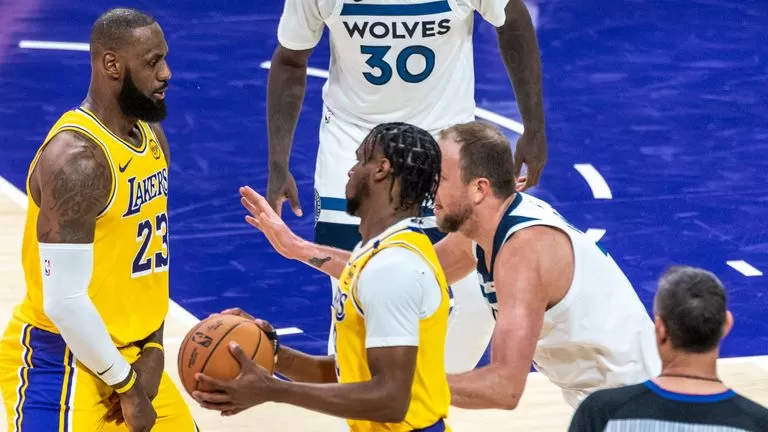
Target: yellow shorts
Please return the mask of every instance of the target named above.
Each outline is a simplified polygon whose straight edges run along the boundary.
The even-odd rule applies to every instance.
[[[0,386],[6,411],[8,431],[33,432],[128,431],[127,425],[117,426],[113,423],[107,424],[105,419],[109,406],[107,401],[113,390],[76,361],[60,335],[39,329],[14,318],[10,322],[0,343]],[[157,422],[152,430],[156,432],[198,431],[190,411],[179,391],[165,372],[153,405],[157,413]],[[128,361],[133,363],[138,357],[138,348],[132,348],[121,351]]]

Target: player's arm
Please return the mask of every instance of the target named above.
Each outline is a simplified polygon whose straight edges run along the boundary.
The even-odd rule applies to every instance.
[[[335,361],[333,356],[316,356],[304,353],[285,346],[281,346],[278,356],[278,360],[276,366],[276,372],[285,377],[295,382],[316,383],[335,383],[337,379],[335,372]]]
[[[338,384],[319,386],[306,385],[298,386],[276,382],[275,402],[288,403],[339,417],[384,422],[399,422],[405,417],[409,403],[418,347],[420,313],[426,306],[423,301],[425,288],[435,290],[439,294],[439,288],[431,271],[411,252],[403,249],[391,248],[382,251],[363,269],[358,281],[357,301],[364,314],[366,331],[365,342],[371,380],[366,382]],[[431,278],[432,286],[424,287],[426,278]],[[337,345],[336,350],[342,353],[345,345]]]
[[[235,350],[235,355],[243,366],[240,378],[229,382],[223,382],[207,377],[200,379],[214,389],[213,393],[193,393],[193,397],[204,407],[232,414],[252,406],[269,401],[286,403],[338,417],[383,422],[399,422],[405,417],[409,403],[418,347],[419,318],[421,310],[422,287],[416,284],[419,277],[403,265],[374,267],[372,260],[360,275],[358,297],[365,315],[366,329],[366,352],[371,379],[365,382],[322,384],[294,383],[273,378],[260,368],[253,367],[248,357],[239,350]],[[381,259],[392,250],[384,250],[373,261]],[[338,346],[336,351],[341,352],[346,347]],[[419,258],[409,257],[412,261]]]
[[[281,214],[282,200],[287,197],[295,214],[302,215],[295,181],[289,171],[289,163],[293,139],[305,93],[308,62],[310,55],[322,36],[324,21],[320,6],[321,0],[286,0],[278,27],[278,44],[272,56],[267,86],[268,179],[268,187],[267,198],[274,209]]]
[[[99,147],[81,135],[65,132],[54,137],[43,152],[34,173],[33,195],[40,208],[37,224],[37,233],[42,273],[44,311],[57,328],[75,357],[107,384],[118,389],[133,381],[133,370],[114,345],[101,317],[88,296],[88,289],[93,269],[93,243],[97,216],[107,203],[111,193],[112,173],[105,156]]]
[[[444,271],[449,284],[453,284],[467,276],[476,267],[476,260],[472,251],[472,240],[459,233],[451,233],[435,244],[435,249],[439,261]]]
[[[518,106],[524,125],[524,133],[517,142],[515,154],[516,176],[520,175],[523,162],[527,167],[526,188],[537,184],[547,158],[547,153],[542,85],[541,62],[540,52],[534,27],[528,9],[522,0],[472,0],[483,17],[497,26],[497,35],[500,53],[513,87]],[[500,9],[504,4],[503,15]]]
[[[254,191],[250,186],[240,187],[241,202],[251,215],[245,217],[248,223],[262,232],[276,251],[286,258],[301,261],[339,280],[351,252],[326,246],[319,245],[303,239],[292,232],[263,196]]]
[[[522,116],[526,132],[544,132],[544,112],[542,98],[541,57],[536,34],[528,9],[522,0],[509,0],[505,8],[505,19],[504,24],[496,28],[501,55],[512,83],[520,112]]]
[[[556,231],[543,227],[531,227],[514,234],[501,249],[494,267],[494,278],[499,310],[492,340],[490,365],[463,374],[449,375],[453,406],[470,409],[514,409],[520,400],[530,368],[548,302],[548,290],[544,283],[544,276],[549,272],[558,272],[558,266],[547,250]]]

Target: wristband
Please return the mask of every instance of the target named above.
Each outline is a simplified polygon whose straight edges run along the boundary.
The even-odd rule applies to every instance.
[[[131,370],[131,376],[129,380],[126,384],[121,387],[115,389],[115,390],[118,394],[122,394],[128,391],[133,387],[136,382],[137,376],[137,372],[136,374],[135,370]]]
[[[269,340],[274,343],[274,353],[275,357],[278,353],[280,348],[280,345],[277,333],[273,328],[273,330],[266,332],[265,333],[268,339]]]
[[[142,348],[142,352],[146,351],[149,348],[155,348],[160,350],[164,352],[164,348],[160,343],[152,342],[147,342],[149,343],[144,344]]]

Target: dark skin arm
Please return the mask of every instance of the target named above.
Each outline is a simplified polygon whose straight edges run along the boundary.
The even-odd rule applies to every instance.
[[[492,340],[490,365],[466,373],[448,376],[453,406],[469,409],[515,409],[523,392],[549,300],[546,275],[560,271],[562,266],[557,255],[552,252],[551,246],[556,232],[546,227],[530,227],[515,233],[502,248],[496,260],[494,274],[499,311]]]
[[[333,383],[337,381],[335,370],[335,361],[333,356],[317,356],[306,354],[281,344],[278,354],[275,372],[287,378],[298,382],[321,383]],[[257,319],[238,307],[221,311],[222,314],[236,315],[253,321],[265,332],[275,331],[273,327],[268,321]]]
[[[268,203],[280,216],[284,200],[288,200],[294,213],[298,216],[302,215],[295,181],[289,169],[289,162],[294,135],[305,93],[308,61],[312,50],[297,51],[288,49],[278,44],[272,58],[267,87],[268,168],[269,172],[267,194]]]
[[[520,176],[523,163],[527,165],[527,176],[525,188],[537,185],[547,159],[547,151],[542,90],[541,59],[536,33],[529,13],[522,0],[510,0],[505,8],[506,16],[505,24],[497,29],[499,47],[502,58],[513,86],[518,106],[524,125],[524,132],[517,143],[515,151],[515,161],[516,177]]]
[[[283,381],[269,375],[267,371],[254,363],[236,346],[230,348],[241,365],[241,374],[234,380],[226,382],[198,374],[198,380],[213,388],[212,393],[194,392],[193,397],[206,409],[220,410],[224,415],[234,415],[246,409],[269,401],[288,404],[342,418],[367,420],[377,422],[400,422],[405,417],[410,400],[411,386],[415,369],[417,347],[392,347],[367,349],[369,367],[372,378],[368,381],[356,383],[311,384]]]
[[[100,147],[84,136],[74,132],[67,131],[59,134],[52,138],[43,151],[32,175],[30,186],[33,199],[40,209],[37,222],[37,239],[42,243],[77,244],[91,244],[94,240],[97,216],[106,205],[110,196],[113,178],[107,159]],[[122,410],[127,410],[132,426],[141,430],[148,430],[154,422],[155,413],[140,382],[137,382],[133,387],[122,395],[119,402]],[[127,384],[131,377],[129,374],[122,382],[115,384],[113,388],[119,388]]]

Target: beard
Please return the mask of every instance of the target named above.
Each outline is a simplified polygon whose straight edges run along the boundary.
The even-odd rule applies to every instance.
[[[356,190],[352,192],[352,195],[346,198],[346,213],[352,216],[357,216],[357,213],[361,205],[362,200],[369,195],[370,191],[370,186],[366,181],[362,181],[359,186]]]
[[[437,221],[437,225],[439,230],[444,233],[451,233],[456,232],[469,220],[472,215],[472,206],[468,204],[462,204],[457,210],[450,212],[443,211],[440,218]]]
[[[166,116],[166,109],[165,100],[156,100],[143,94],[136,86],[131,77],[130,71],[126,71],[126,73],[118,99],[121,109],[126,116],[134,117],[147,122],[158,122],[164,120]]]

